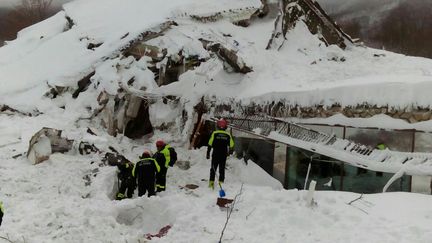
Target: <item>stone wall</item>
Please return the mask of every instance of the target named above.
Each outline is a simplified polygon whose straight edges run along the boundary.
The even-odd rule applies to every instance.
[[[291,117],[307,119],[308,118],[327,118],[337,114],[341,114],[349,118],[369,118],[375,115],[384,114],[396,119],[401,119],[411,123],[413,123],[432,120],[432,112],[431,108],[413,107],[397,108],[386,106],[379,106],[367,104],[343,107],[337,104],[330,106],[316,105],[318,106],[303,107],[296,105],[288,105],[281,102],[277,103],[273,102],[274,103],[262,104],[252,104],[247,106],[243,106],[239,104],[232,106],[233,105],[221,104],[216,106],[216,111],[219,112],[225,111],[252,115],[267,115],[275,117],[287,118]]]

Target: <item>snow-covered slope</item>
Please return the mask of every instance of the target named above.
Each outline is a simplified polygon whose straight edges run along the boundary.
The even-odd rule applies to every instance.
[[[168,171],[168,191],[151,198],[136,198],[119,201],[112,201],[117,183],[114,167],[101,166],[99,155],[83,156],[73,153],[52,155],[48,161],[35,166],[22,157],[12,160],[12,156],[26,151],[28,136],[41,126],[48,125],[58,126],[61,119],[43,115],[39,118],[9,117],[0,114],[2,136],[0,140],[0,199],[4,202],[5,214],[0,231],[0,235],[14,242],[38,243],[43,242],[145,242],[145,233],[155,234],[166,225],[173,226],[163,238],[153,238],[151,242],[218,242],[228,214],[216,205],[217,192],[207,188],[207,179],[209,171],[209,161],[205,160],[205,149],[190,151],[173,144],[179,152],[179,159],[190,161],[192,167],[187,171],[175,166]],[[362,199],[349,203],[360,196],[355,193],[322,191],[315,194],[313,207],[306,206],[305,191],[282,190],[281,185],[253,163],[245,165],[243,161],[229,158],[225,189],[228,198],[235,198],[243,184],[221,242],[405,242],[429,242],[432,234],[429,228],[432,212],[429,206],[432,202],[432,198],[426,195],[403,193],[394,193],[363,195]],[[133,161],[143,149],[154,149],[154,142],[133,141],[123,137],[114,138],[95,128],[99,136],[91,136],[96,144],[111,144]],[[77,138],[84,133],[79,130],[68,132],[68,136]],[[194,190],[179,188],[188,184],[194,184],[200,187]],[[155,137],[170,138],[169,134],[157,133]],[[71,125],[62,124],[71,131]],[[21,142],[12,143],[21,137]]]

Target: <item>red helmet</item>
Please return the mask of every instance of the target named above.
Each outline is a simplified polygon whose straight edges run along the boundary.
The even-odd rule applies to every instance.
[[[157,140],[156,145],[157,148],[161,148],[165,146],[166,145],[164,141],[162,140]]]
[[[223,119],[219,119],[221,120],[218,120],[216,124],[218,128],[222,129],[226,129],[227,127],[227,121]]]
[[[144,158],[150,158],[151,157],[151,153],[148,151],[144,151],[141,157]]]

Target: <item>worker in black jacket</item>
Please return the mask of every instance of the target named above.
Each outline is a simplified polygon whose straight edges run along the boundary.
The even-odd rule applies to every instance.
[[[2,220],[4,213],[3,204],[0,200],[0,225],[2,224]]]
[[[208,145],[207,154],[206,158],[210,160],[210,153],[213,148],[210,173],[209,186],[212,189],[214,189],[214,185],[215,175],[217,169],[219,166],[219,185],[223,184],[225,177],[225,168],[227,156],[233,152],[234,144],[233,138],[232,138],[231,134],[226,131],[227,126],[227,122],[223,119],[219,119],[216,124],[218,129],[212,133],[209,140]]]
[[[134,165],[132,162],[128,161],[124,158],[123,162],[118,163],[117,166],[119,170],[118,174],[118,179],[120,182],[119,190],[116,196],[116,200],[121,200],[127,197],[128,198],[132,198],[136,185],[134,177],[133,179],[132,171],[134,167]]]
[[[155,195],[155,191],[156,173],[160,172],[160,167],[158,163],[155,159],[151,157],[150,152],[145,151],[140,158],[140,162],[137,162],[132,172],[132,174],[136,179],[138,183],[138,195],[139,197],[143,196],[146,192],[148,197]]]

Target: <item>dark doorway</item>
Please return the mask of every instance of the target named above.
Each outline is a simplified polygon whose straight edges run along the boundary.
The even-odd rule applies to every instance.
[[[139,109],[138,114],[136,118],[128,122],[125,129],[124,134],[128,137],[133,139],[140,138],[145,135],[149,134],[153,132],[153,128],[149,118],[149,110],[147,102],[141,102],[141,105]]]

